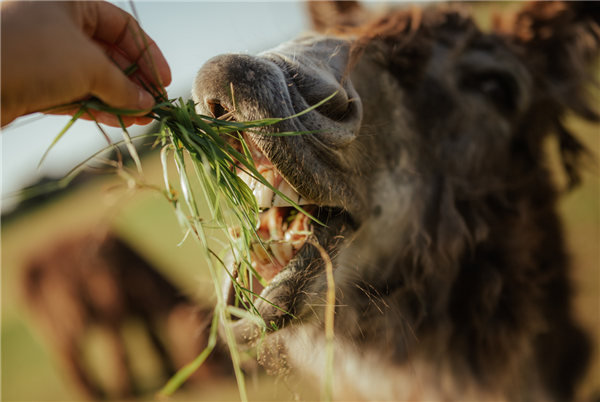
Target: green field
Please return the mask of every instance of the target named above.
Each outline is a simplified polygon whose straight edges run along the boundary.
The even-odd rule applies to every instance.
[[[179,245],[183,237],[170,204],[156,193],[141,190],[132,195],[125,194],[121,181],[114,176],[101,176],[73,191],[2,225],[2,385],[2,401],[55,401],[78,400],[79,396],[65,378],[48,345],[30,321],[20,299],[19,285],[21,269],[32,255],[52,245],[59,239],[94,230],[100,230],[110,227],[121,235],[128,243],[149,260],[190,297],[204,304],[213,303],[214,292],[203,256],[192,240]],[[183,391],[175,395],[174,400],[239,400],[235,381],[227,380],[222,382],[212,381],[197,389]],[[280,381],[277,385],[272,378],[260,376],[249,380],[249,396],[255,400],[274,399],[289,400],[291,394],[286,385]],[[153,373],[143,373],[154,364],[143,339],[133,339],[130,345],[136,354],[132,368],[149,382]],[[106,357],[107,345],[102,342],[102,336],[92,331],[86,352],[101,370],[111,370],[111,361]],[[162,183],[161,167],[156,155],[142,159],[147,180],[158,185]],[[159,378],[150,386],[155,388],[165,380]],[[216,230],[212,235],[223,240],[222,234]],[[135,328],[130,331],[129,338],[135,337]],[[153,400],[151,392],[146,399]],[[206,210],[203,216],[209,216]]]

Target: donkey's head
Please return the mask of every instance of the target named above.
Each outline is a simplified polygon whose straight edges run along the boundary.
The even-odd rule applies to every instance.
[[[229,112],[238,121],[291,116],[335,93],[331,100],[311,112],[262,129],[262,133],[245,133],[260,170],[274,185],[327,224],[326,228],[309,222],[302,214],[295,215],[272,191],[246,177],[263,209],[261,234],[290,242],[271,243],[272,259],[257,249],[253,260],[259,272],[271,282],[261,296],[289,311],[304,324],[319,316],[326,286],[323,261],[314,241],[329,251],[335,270],[336,284],[343,292],[360,282],[363,290],[375,292],[401,284],[416,287],[428,278],[447,283],[453,280],[459,259],[488,237],[498,210],[517,210],[531,187],[550,188],[543,166],[542,141],[551,134],[559,139],[564,165],[573,182],[577,181],[577,158],[583,148],[560,123],[568,109],[595,120],[598,113],[586,106],[584,88],[588,81],[585,65],[597,54],[600,38],[597,22],[600,13],[596,2],[581,4],[562,2],[534,3],[512,17],[497,21],[494,34],[480,31],[462,6],[393,11],[383,16],[372,16],[355,2],[314,2],[309,5],[316,32],[306,35],[258,55],[230,54],[213,58],[202,67],[194,83],[193,94],[199,113],[220,116]],[[267,303],[257,302],[264,317],[282,329],[291,318]],[[293,131],[316,131],[298,136],[270,136],[266,134]],[[314,240],[305,243],[297,232],[310,229]],[[344,303],[350,309],[363,302],[345,296]],[[239,333],[248,325],[242,320]]]

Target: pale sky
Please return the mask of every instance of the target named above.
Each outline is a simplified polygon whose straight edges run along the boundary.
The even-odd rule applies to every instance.
[[[168,89],[170,97],[188,96],[196,72],[206,60],[216,55],[230,52],[255,54],[292,38],[307,28],[305,4],[296,2],[159,2],[137,1],[135,3],[142,27],[158,44],[171,67],[173,81]],[[50,152],[41,169],[37,171],[38,164],[44,152],[69,119],[65,116],[45,116],[37,114],[19,119],[3,130],[0,140],[2,166],[1,183],[3,199],[9,194],[33,183],[45,175],[50,175],[58,179],[64,176],[71,168],[107,145],[94,124],[83,120],[76,123]],[[120,129],[106,129],[113,140],[122,140]],[[143,132],[145,127],[130,129],[132,136]],[[125,2],[113,2],[130,12],[129,4]],[[10,201],[4,200],[3,211],[11,208]]]

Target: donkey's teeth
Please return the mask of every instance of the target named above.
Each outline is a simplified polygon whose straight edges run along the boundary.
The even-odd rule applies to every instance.
[[[271,189],[252,178],[243,172],[240,172],[239,175],[249,186],[253,191],[253,193],[257,200],[259,208],[282,207],[292,206],[284,198],[276,194]],[[314,204],[314,202],[303,198],[283,179],[271,170],[266,170],[261,173],[265,179],[279,191],[286,196],[292,201],[300,205]]]
[[[269,256],[266,250],[260,245],[255,245],[253,248],[253,257],[256,257],[257,261],[264,264],[269,262],[270,261]]]
[[[272,202],[273,196],[273,191],[266,186],[262,184],[257,182],[253,189],[253,193],[257,200],[258,206],[260,208],[266,208],[270,207]],[[266,170],[260,173],[271,185],[274,181],[274,174],[272,170]]]
[[[270,246],[273,255],[278,262],[283,266],[287,265],[288,262],[292,259],[293,255],[293,250],[291,244],[287,243],[272,243]]]
[[[238,174],[238,175],[248,186],[251,190],[255,190],[253,189],[255,188],[257,183],[256,179],[255,179],[246,173],[242,171],[241,170]]]
[[[295,203],[298,203],[298,199],[300,198],[299,194],[284,180],[279,185],[278,189],[282,194],[286,196]],[[273,202],[273,207],[278,207],[291,206],[291,204],[289,203],[280,196],[276,195]]]
[[[316,202],[300,196],[298,201],[297,202],[298,205],[311,205],[316,204]]]
[[[253,260],[252,265],[257,271],[261,276],[262,278],[268,282],[270,282],[273,278],[275,276],[281,271],[281,267],[279,264],[271,262],[264,263],[260,263]]]
[[[286,260],[286,264],[285,265],[292,259],[294,255],[294,251],[292,246],[290,243],[284,242],[282,243],[281,244],[281,250],[283,255]]]
[[[238,175],[248,186],[252,191],[257,201],[259,208],[281,207],[287,207],[292,205],[283,198],[277,194],[270,188],[263,184],[258,180],[248,174],[240,168],[238,171]],[[256,166],[258,171],[268,183],[288,198],[294,203],[301,205],[315,204],[315,202],[307,199],[300,196],[280,174],[276,169],[270,166],[260,164]]]
[[[292,246],[292,252],[293,252],[300,249],[304,244],[306,240],[306,235],[299,235],[293,231],[291,230],[285,233],[284,241]]]
[[[262,240],[262,244],[258,242],[253,243],[250,257],[252,262],[252,265],[264,280],[270,282],[284,267],[288,265],[298,251],[307,241],[309,234],[308,232],[310,219],[304,214],[300,212],[290,212],[292,208],[275,208],[277,207],[266,210],[260,214],[260,225],[256,232]]]
[[[270,246],[271,251],[273,256],[276,260],[281,266],[285,266],[289,260],[285,258],[285,256],[282,248],[283,244],[276,243],[272,243]]]
[[[267,227],[270,238],[275,240],[279,240],[283,238],[284,234],[282,228],[283,221],[283,217],[278,212],[276,209],[271,209],[266,212],[267,223]]]
[[[260,188],[255,188],[253,192],[257,200],[258,206],[260,208],[266,208],[270,207],[272,202],[273,196],[273,191],[265,186],[259,184],[256,186]]]
[[[279,207],[288,207],[292,205],[281,196],[276,194],[273,190],[239,168],[238,173],[239,177],[245,182],[252,191],[257,200],[258,208],[270,208],[261,213],[257,230],[264,243],[264,248],[259,244],[254,244],[250,256],[253,268],[268,282],[284,268],[292,259],[297,251],[303,246],[307,239],[308,217],[302,213],[298,213],[291,222],[284,222],[284,217],[290,218],[288,209]],[[301,197],[271,164],[257,163],[256,168],[266,181],[269,184],[294,203],[301,205],[315,204],[313,201]],[[254,155],[256,162],[260,155]]]

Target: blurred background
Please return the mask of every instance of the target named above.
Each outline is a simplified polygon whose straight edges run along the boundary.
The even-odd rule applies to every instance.
[[[78,121],[52,150],[41,168],[36,169],[42,155],[69,118],[62,116],[31,115],[20,119],[4,129],[0,138],[2,147],[1,304],[1,395],[3,401],[50,401],[81,400],[81,394],[68,379],[55,351],[23,305],[22,272],[33,255],[50,249],[62,239],[77,237],[82,233],[109,231],[116,234],[135,252],[146,260],[190,301],[209,306],[214,302],[213,287],[201,252],[193,242],[187,241],[179,245],[183,236],[169,202],[152,191],[127,192],[123,181],[113,175],[90,170],[85,172],[66,189],[48,193],[20,203],[14,193],[25,187],[59,179],[79,163],[107,145],[93,123]],[[308,28],[304,5],[297,2],[140,2],[134,2],[143,28],[158,44],[172,67],[173,81],[169,89],[169,96],[187,98],[196,72],[205,61],[218,54],[230,52],[258,53],[291,38]],[[579,318],[596,340],[600,339],[600,177],[598,163],[589,163],[582,186],[563,197],[559,208],[565,219],[567,239],[572,255],[577,296],[576,305]],[[149,401],[153,399],[157,383],[165,383],[166,377],[140,322],[133,322],[125,331],[126,344],[136,355],[130,362]],[[305,400],[318,399],[319,392],[301,379],[291,378],[287,381],[261,375],[249,375],[248,393],[253,400],[292,400],[298,396]],[[208,380],[182,390],[174,396],[174,400],[239,400],[237,387],[233,381],[206,373]],[[92,330],[82,351],[93,364],[99,382],[111,382],[104,373],[114,371],[115,365],[102,329]],[[568,124],[598,159],[600,127],[571,117]],[[146,181],[163,186],[160,161],[157,152],[144,151],[142,159]],[[600,361],[597,348],[594,352],[594,365],[580,391],[582,397],[600,391]],[[515,6],[509,3],[485,3],[472,4],[481,26],[489,26],[489,11]],[[109,136],[116,141],[121,139],[121,130],[107,129]],[[143,139],[136,142],[140,150],[148,150],[151,140]],[[153,128],[139,127],[131,130],[132,135],[144,134]],[[114,2],[130,13],[130,3]],[[213,245],[219,244],[220,234],[215,230]],[[556,156],[556,144],[548,144],[551,151]],[[558,181],[564,180],[560,171],[556,169]],[[597,87],[594,98],[600,100]],[[175,173],[174,165],[168,168]]]

